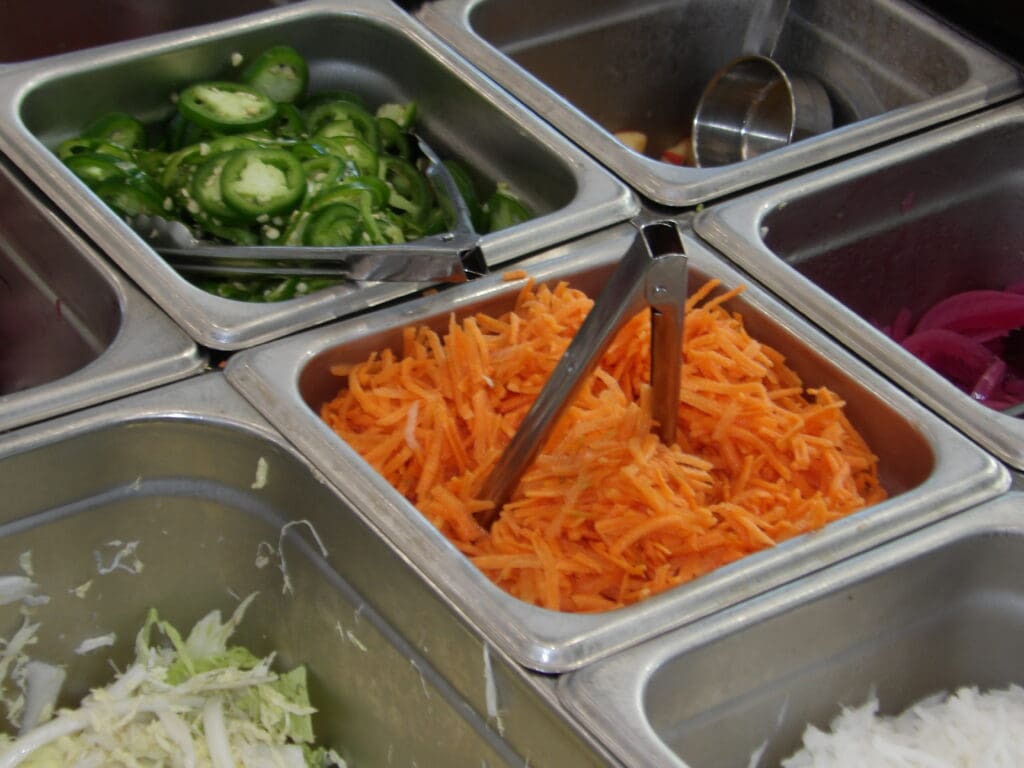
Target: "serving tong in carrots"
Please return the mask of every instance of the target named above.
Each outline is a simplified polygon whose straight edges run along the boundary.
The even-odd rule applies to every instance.
[[[473,228],[469,211],[454,179],[433,150],[422,138],[416,137],[420,150],[429,162],[425,173],[453,224],[450,231],[399,244],[383,245],[323,247],[307,246],[263,246],[223,245],[197,239],[186,224],[143,213],[132,217],[128,224],[176,269],[184,274],[223,277],[266,277],[289,276],[341,278],[358,281],[419,282],[461,282],[487,273],[487,266],[480,247],[480,236]]]
[[[674,444],[678,420],[684,314],[688,291],[687,260],[677,225],[669,219],[636,224],[638,231],[632,245],[616,268],[515,434],[484,483],[478,496],[493,501],[493,507],[479,514],[478,521],[484,528],[489,529],[510,497],[523,473],[546,441],[552,429],[586,377],[594,370],[617,332],[637,313],[649,305],[651,312],[651,358],[652,414],[660,439],[666,444]]]

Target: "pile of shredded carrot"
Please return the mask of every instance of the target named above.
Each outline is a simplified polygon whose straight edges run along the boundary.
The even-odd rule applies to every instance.
[[[712,297],[718,282],[710,281],[689,298],[686,311],[678,443],[666,447],[652,431],[649,403],[650,321],[646,310],[633,318],[615,339],[488,532],[474,518],[491,503],[474,497],[593,304],[589,297],[565,284],[524,286],[513,310],[499,317],[477,314],[458,322],[452,317],[443,336],[426,327],[406,327],[400,352],[385,350],[362,362],[333,370],[346,382],[336,397],[322,408],[322,418],[499,586],[524,601],[560,611],[593,612],[625,606],[886,498],[877,474],[877,459],[843,413],[844,402],[826,388],[806,389],[778,352],[748,336],[742,318],[722,306],[742,288]]]

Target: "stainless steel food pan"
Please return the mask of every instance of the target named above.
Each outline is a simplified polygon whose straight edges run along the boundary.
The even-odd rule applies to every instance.
[[[96,0],[86,3],[75,0],[57,0],[47,4],[45,14],[30,3],[11,3],[5,9],[5,22],[0,31],[0,62],[15,63],[97,46],[226,19],[281,5],[288,0],[221,0],[217,3],[185,2],[178,0],[156,0],[142,4],[111,0]]]
[[[417,511],[319,418],[320,405],[338,392],[339,380],[329,372],[332,365],[361,361],[372,352],[401,346],[401,329],[410,324],[426,324],[443,330],[451,313],[462,316],[481,311],[497,315],[511,308],[522,283],[503,281],[498,275],[433,296],[234,355],[227,368],[228,379],[322,470],[326,475],[442,593],[496,644],[527,667],[547,672],[562,672],[729,605],[999,492],[1009,482],[1002,466],[896,390],[754,286],[730,305],[745,316],[751,334],[783,352],[807,386],[827,385],[847,400],[850,417],[879,456],[882,478],[892,498],[806,537],[791,540],[628,608],[591,615],[557,613],[526,604],[501,591],[467,560]],[[528,268],[532,277],[546,281],[566,279],[594,295],[633,239],[634,227],[624,225],[558,249]],[[691,291],[711,277],[720,277],[726,286],[738,285],[742,277],[687,233]]]
[[[405,296],[424,286],[413,284],[351,284],[281,303],[261,306],[211,296],[186,282],[65,168],[48,148],[76,133],[94,116],[113,109],[155,118],[171,109],[169,93],[195,80],[227,75],[233,53],[251,57],[272,44],[291,44],[304,54],[311,66],[310,91],[345,90],[359,92],[371,103],[416,100],[422,134],[443,157],[459,156],[489,181],[506,181],[538,215],[532,221],[484,236],[481,249],[492,266],[624,219],[636,212],[637,202],[629,189],[469,66],[416,21],[387,0],[359,0],[343,3],[315,0],[236,20],[29,63],[0,74],[0,144],[31,178],[200,343],[219,349],[237,349]]]
[[[979,288],[1001,289],[1024,278],[1021,244],[1024,238],[1020,207],[1024,189],[1024,103],[1015,102],[801,178],[708,209],[694,221],[697,232],[761,282],[998,456],[1019,468],[1024,467],[1024,421],[1001,414],[972,399],[890,339],[883,330],[906,307],[915,317],[941,298],[960,291]]]
[[[803,169],[998,102],[1022,91],[1021,78],[1011,65],[907,3],[896,0],[859,0],[841,3],[794,0],[779,34],[767,40],[775,58],[788,70],[810,74],[822,82],[832,99],[835,129],[741,163],[711,168],[678,167],[655,160],[665,148],[687,138],[699,95],[715,71],[740,54],[755,52],[744,40],[759,3],[743,0],[647,0],[625,4],[609,0],[594,2],[523,3],[516,0],[439,0],[423,4],[417,16],[503,86],[653,201],[674,206],[688,206]],[[646,131],[650,139],[647,156],[628,150],[612,133],[630,129]]]
[[[1019,651],[1024,632],[1024,580],[1019,565],[1024,553],[1024,495],[1013,493],[952,517],[680,631],[674,632],[562,678],[558,691],[568,707],[606,741],[623,763],[639,768],[773,766],[798,750],[806,723],[826,730],[843,706],[859,707],[876,694],[881,715],[895,715],[926,696],[967,686],[989,689],[1024,683]]]
[[[206,365],[194,343],[171,321],[119,273],[114,270],[65,221],[42,202],[37,192],[0,156],[0,431],[23,425],[195,373]]]
[[[541,686],[473,633],[290,446],[216,372],[12,432],[0,439],[0,483],[6,499],[0,518],[0,574],[23,577],[27,560],[40,595],[50,599],[30,613],[40,624],[39,643],[29,649],[33,659],[67,665],[68,683],[64,702],[72,706],[89,687],[112,680],[111,661],[122,664],[132,657],[134,636],[151,606],[184,630],[215,607],[227,615],[248,594],[259,592],[235,637],[259,655],[277,651],[282,670],[304,662],[308,667],[317,735],[354,765],[489,766],[599,766],[613,763],[563,714],[551,685]],[[21,625],[20,603],[0,607],[0,636],[6,639]],[[81,655],[76,652],[81,641],[104,637],[114,632],[115,644]]]

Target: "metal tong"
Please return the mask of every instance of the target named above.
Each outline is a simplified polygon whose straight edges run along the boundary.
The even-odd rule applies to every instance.
[[[454,225],[449,232],[425,237],[404,244],[334,247],[221,245],[197,239],[184,223],[155,216],[137,215],[128,222],[172,266],[183,273],[227,277],[297,276],[344,278],[357,281],[460,282],[487,273],[487,265],[480,247],[480,235],[473,229],[468,208],[453,178],[429,145],[416,136],[420,149],[429,162],[425,174]]]
[[[634,242],[613,273],[514,436],[481,488],[479,496],[494,502],[494,506],[478,515],[478,522],[488,530],[510,497],[522,474],[545,443],[552,429],[586,377],[592,372],[615,335],[629,319],[646,306],[651,307],[651,360],[652,414],[661,440],[668,445],[674,442],[677,429],[681,372],[683,326],[688,283],[687,264],[681,237],[675,222],[666,220],[640,224]]]

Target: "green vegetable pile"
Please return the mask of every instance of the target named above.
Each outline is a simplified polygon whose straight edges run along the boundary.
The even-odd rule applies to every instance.
[[[108,686],[92,690],[77,709],[62,709],[16,738],[0,734],[0,767],[59,768],[66,766],[244,766],[248,768],[321,768],[346,765],[334,751],[315,746],[304,666],[283,674],[272,671],[273,655],[261,659],[242,646],[228,646],[228,641],[255,594],[243,601],[227,622],[222,623],[219,611],[213,611],[197,623],[186,638],[152,610],[136,638],[136,659]],[[167,640],[161,644],[153,642],[154,629]]]
[[[334,246],[401,243],[448,230],[453,226],[423,172],[425,161],[410,133],[416,117],[416,104],[383,104],[373,112],[359,95],[347,92],[308,93],[308,65],[300,54],[289,46],[275,46],[265,51],[241,71],[239,81],[195,82],[176,95],[177,110],[167,121],[149,126],[123,112],[105,113],[56,149],[63,162],[117,213],[126,217],[144,213],[183,221],[204,239],[233,244]],[[467,168],[454,159],[444,161],[465,200],[478,234],[495,231],[532,218],[528,208],[501,182],[488,195],[481,192]],[[196,284],[222,297],[249,301],[277,301],[312,292],[338,280],[289,278],[207,279]]]

